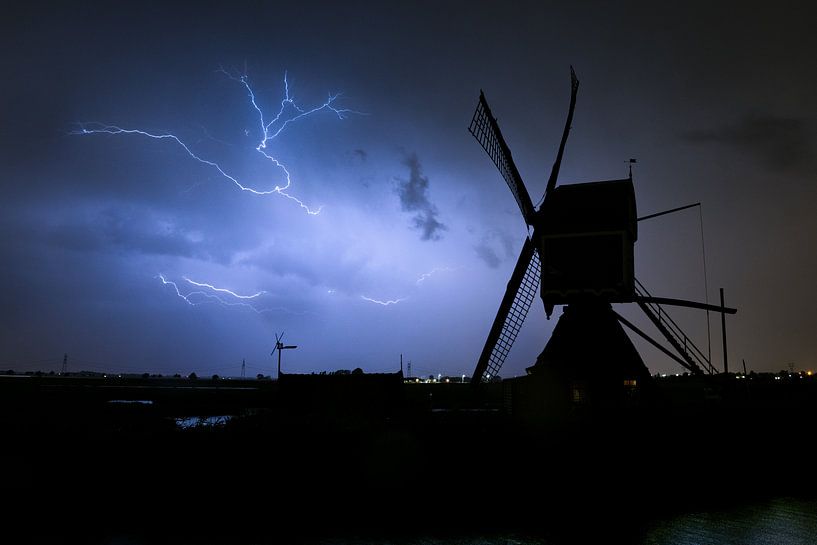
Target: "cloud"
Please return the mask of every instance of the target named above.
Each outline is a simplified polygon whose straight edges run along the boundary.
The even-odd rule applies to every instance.
[[[407,212],[416,212],[412,219],[412,227],[422,232],[421,240],[438,240],[442,237],[441,232],[448,227],[437,219],[438,211],[436,207],[428,198],[429,179],[422,174],[422,169],[416,154],[411,154],[404,159],[403,164],[409,168],[410,174],[409,179],[395,179],[398,183],[396,190],[401,202],[401,209]]]
[[[485,243],[481,243],[474,248],[476,252],[478,257],[484,261],[490,268],[498,268],[502,260],[498,256],[493,248],[484,244]]]
[[[361,160],[360,161],[364,162],[368,159],[368,154],[365,150],[361,149],[356,149],[351,153],[353,153],[355,157],[356,157]]]
[[[279,278],[286,278],[300,282],[308,286],[327,286],[347,294],[356,293],[365,287],[370,287],[372,281],[369,267],[369,258],[367,254],[349,250],[333,239],[298,240],[282,237],[272,244],[259,248],[236,260],[235,265],[256,267]]]
[[[103,229],[107,239],[111,244],[128,252],[150,255],[164,255],[182,257],[203,257],[200,246],[193,237],[188,236],[173,220],[162,218],[138,209],[127,210],[108,209],[105,213],[96,227]]]
[[[514,257],[514,246],[512,238],[508,234],[503,231],[497,230],[490,230],[485,233],[480,241],[474,248],[478,257],[483,261],[491,268],[498,268],[501,263],[506,259],[510,259]]]
[[[747,114],[737,122],[717,128],[703,129],[688,131],[681,135],[684,140],[695,143],[704,143],[713,142],[728,145],[753,155],[767,167],[778,170],[794,169],[806,163],[810,156],[812,136],[809,131],[806,122],[802,119],[769,115]]]
[[[186,228],[183,220],[168,212],[155,211],[134,205],[118,205],[76,204],[75,206],[55,210],[48,213],[38,208],[27,209],[18,215],[14,224],[26,232],[29,242],[42,242],[54,247],[80,252],[96,252],[105,254],[161,256],[202,259],[207,261],[228,262],[231,254],[219,241],[214,241],[203,232]]]

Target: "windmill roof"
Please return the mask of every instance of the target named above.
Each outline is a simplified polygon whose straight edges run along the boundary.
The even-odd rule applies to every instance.
[[[628,231],[633,240],[637,240],[637,228],[635,196],[632,179],[623,179],[571,184],[557,186],[547,198],[543,206],[543,216],[542,225],[545,236],[552,235],[615,231]]]

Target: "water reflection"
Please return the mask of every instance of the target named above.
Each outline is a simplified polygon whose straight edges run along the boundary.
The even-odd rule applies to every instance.
[[[810,501],[791,498],[779,498],[772,500],[758,502],[730,509],[688,513],[654,520],[641,524],[641,528],[593,528],[591,522],[584,528],[575,528],[575,533],[562,530],[552,534],[545,531],[540,535],[501,534],[485,536],[433,538],[429,537],[385,540],[334,539],[321,541],[321,545],[349,545],[353,544],[376,545],[565,545],[579,543],[610,543],[635,545],[817,545],[817,500]]]
[[[788,498],[780,498],[774,500],[744,506],[734,509],[712,512],[687,514],[656,522],[649,527],[642,543],[646,545],[722,545],[726,544],[755,545],[809,545],[817,543],[817,501],[805,501]]]
[[[534,534],[525,534],[509,532],[486,535],[473,534],[468,536],[449,534],[443,536],[412,536],[390,537],[381,535],[377,537],[348,536],[313,540],[304,535],[292,542],[325,545],[564,545],[580,543],[636,545],[812,545],[817,543],[817,500],[806,500],[791,498],[779,498],[744,505],[736,508],[682,514],[639,523],[635,517],[620,526],[608,523],[599,527],[589,520],[583,527],[574,527],[573,531],[542,532]],[[250,543],[258,545],[281,542],[272,531],[249,541],[245,538],[205,540],[189,539],[183,542],[198,545],[244,545]],[[164,542],[121,536],[106,541],[112,545],[155,545]]]

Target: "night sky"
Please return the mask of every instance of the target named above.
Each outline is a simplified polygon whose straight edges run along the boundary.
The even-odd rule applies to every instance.
[[[274,374],[274,332],[299,348],[284,354],[284,369],[295,373],[360,367],[369,372],[398,370],[401,352],[415,374],[471,375],[527,231],[512,195],[490,160],[466,129],[483,88],[535,203],[542,194],[558,146],[569,100],[571,64],[582,83],[559,183],[625,178],[631,157],[639,216],[699,201],[703,207],[640,223],[635,274],[654,295],[704,301],[716,302],[720,286],[738,314],[727,319],[730,365],[764,371],[817,368],[817,251],[815,130],[817,85],[813,7],[782,2],[751,8],[747,2],[666,5],[571,2],[569,7],[536,2],[275,3],[140,4],[6,5],[0,21],[0,154],[3,195],[0,205],[0,368],[59,370],[63,353],[69,353],[69,370],[238,375],[244,358],[249,374]],[[562,310],[548,322],[538,299],[501,374],[515,376],[535,361]],[[274,191],[286,185],[285,172],[256,149],[264,136],[244,78],[268,124],[286,99],[285,74],[290,98],[263,152],[282,163],[292,176],[286,196]],[[680,308],[671,315],[706,352],[706,315]],[[683,371],[667,357],[635,339],[652,372]],[[80,134],[104,126],[178,137],[158,139],[139,134]],[[712,315],[712,353],[720,367],[720,316]],[[617,309],[658,337],[635,304]],[[337,95],[331,107],[281,124]],[[256,191],[246,191],[191,153]],[[701,242],[701,216],[705,235],[706,280]]]

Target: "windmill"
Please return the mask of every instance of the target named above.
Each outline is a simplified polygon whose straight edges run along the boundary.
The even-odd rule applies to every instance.
[[[282,341],[284,332],[283,331],[280,335],[276,334],[276,344],[270,356],[274,355],[276,350],[278,351],[278,360],[277,375],[279,379],[281,375],[281,351],[288,349],[296,349],[298,345],[284,345]]]
[[[679,210],[670,210],[637,219],[631,168],[627,178],[557,186],[559,171],[575,108],[579,82],[571,66],[571,93],[568,114],[561,140],[540,206],[535,208],[482,90],[469,130],[497,167],[516,200],[529,231],[470,382],[477,384],[497,376],[519,332],[538,291],[549,319],[556,305],[565,305],[563,313],[536,364],[528,369],[529,373],[550,371],[568,381],[578,378],[580,382],[601,376],[620,385],[635,385],[639,379],[649,380],[649,372],[623,328],[622,324],[644,338],[693,374],[716,373],[710,355],[703,354],[668,315],[661,305],[677,305],[733,314],[735,309],[676,299],[652,297],[634,276],[634,248],[638,221]],[[670,351],[613,310],[610,303],[637,303],[675,351]],[[574,388],[574,399],[584,394]]]

